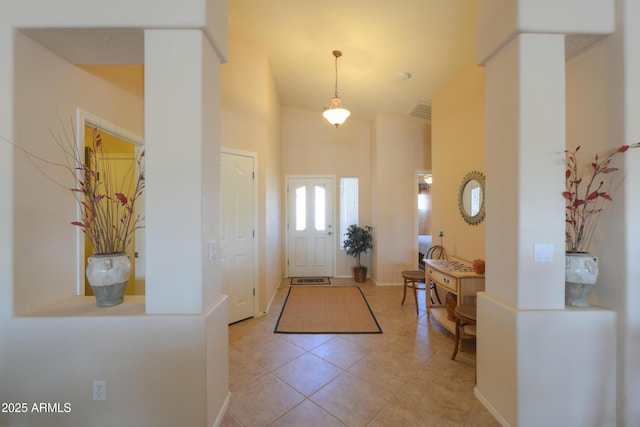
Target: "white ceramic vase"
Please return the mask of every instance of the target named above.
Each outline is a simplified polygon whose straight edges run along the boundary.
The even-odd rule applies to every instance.
[[[597,280],[599,270],[598,267],[598,259],[587,252],[567,252],[565,259],[565,305],[572,307],[588,307],[590,295]]]
[[[93,255],[89,257],[86,272],[87,278],[96,297],[96,303],[98,307],[108,307],[120,304],[124,301],[124,293],[131,271],[131,263],[128,256],[122,252],[118,254],[102,255]]]

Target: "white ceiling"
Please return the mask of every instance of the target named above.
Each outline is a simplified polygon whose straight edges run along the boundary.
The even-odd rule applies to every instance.
[[[229,24],[233,33],[237,31],[266,49],[282,104],[320,113],[334,95],[335,75],[333,50],[341,50],[344,54],[338,61],[338,90],[345,108],[349,109],[355,119],[369,121],[378,113],[407,117],[410,111],[419,103],[427,104],[427,115],[432,98],[466,66],[475,61],[475,0],[325,0],[229,0]],[[26,34],[73,64],[142,64],[144,60],[143,31],[134,29],[23,29]],[[568,56],[594,41],[593,37],[578,36],[567,39]],[[400,72],[408,72],[413,76],[405,81],[397,78]],[[233,51],[228,59],[233,62]]]
[[[229,24],[266,47],[282,104],[321,113],[334,94],[335,66],[332,51],[337,49],[344,53],[338,61],[338,91],[343,100],[343,106],[351,110],[353,119],[370,120],[377,113],[405,116],[420,101],[429,102],[440,89],[475,58],[475,0],[325,0],[321,1],[303,0],[230,0],[229,5]],[[407,80],[397,79],[400,72],[409,72],[413,76]]]
[[[22,29],[22,32],[69,62],[73,64],[144,64],[144,32],[139,29],[107,29],[59,28],[57,29]]]

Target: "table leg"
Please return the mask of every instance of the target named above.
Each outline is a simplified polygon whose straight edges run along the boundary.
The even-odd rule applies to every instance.
[[[459,348],[460,338],[460,320],[456,315],[455,326],[455,330],[456,328],[455,335],[455,344],[453,352],[451,359],[454,360],[457,354]]]

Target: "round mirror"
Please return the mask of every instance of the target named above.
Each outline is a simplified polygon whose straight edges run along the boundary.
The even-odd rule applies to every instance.
[[[461,214],[464,220],[471,225],[477,225],[484,219],[485,213],[485,199],[484,195],[485,179],[483,173],[476,171],[472,171],[463,178],[460,188],[458,201]]]

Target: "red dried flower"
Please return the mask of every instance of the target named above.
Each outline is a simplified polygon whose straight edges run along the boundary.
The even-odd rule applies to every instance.
[[[599,182],[597,189],[593,189],[597,176],[617,172],[618,168],[608,166],[611,161],[618,153],[623,153],[632,148],[640,148],[640,142],[630,145],[623,145],[600,160],[598,155],[593,156],[595,161],[591,163],[591,173],[586,182],[586,187],[584,191],[580,188],[582,181],[582,177],[578,177],[577,157],[576,153],[580,149],[580,145],[573,151],[565,150],[567,169],[565,173],[566,190],[561,194],[567,200],[566,213],[566,252],[583,252],[588,249],[599,215],[602,211],[600,200],[612,201],[612,197],[606,192],[600,190],[604,184],[604,179]]]

